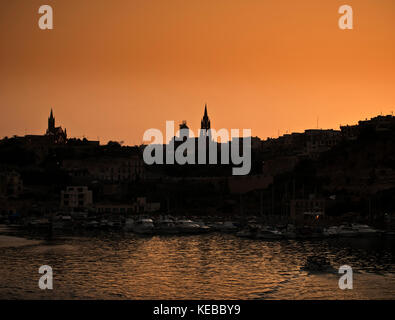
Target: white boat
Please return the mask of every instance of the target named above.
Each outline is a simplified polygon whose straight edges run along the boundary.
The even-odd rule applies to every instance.
[[[203,227],[189,219],[184,219],[186,220],[177,220],[175,223],[177,230],[181,233],[198,233],[207,231],[210,229],[207,226]]]
[[[260,228],[255,235],[255,238],[258,239],[281,239],[283,236],[282,232],[278,231],[279,230],[274,230],[266,228]]]
[[[154,224],[152,219],[144,218],[142,219],[140,219],[135,222],[132,227],[133,232],[140,234],[152,234],[154,231]]]
[[[255,238],[256,235],[259,230],[260,227],[258,225],[254,224],[247,224],[247,226],[242,229],[238,232],[237,231],[236,236],[240,237],[249,238]]]
[[[53,229],[61,230],[68,229],[72,229],[73,225],[73,221],[71,216],[67,215],[62,215],[64,216],[57,216],[54,220],[52,226]]]
[[[238,228],[232,221],[226,221],[217,225],[218,230],[222,232],[235,232],[239,229]]]
[[[323,232],[324,236],[331,237],[335,237],[339,235],[339,227],[335,226],[330,226],[332,227],[325,228]]]
[[[38,228],[46,228],[50,226],[51,224],[49,220],[50,219],[43,218],[41,219],[34,219],[29,222],[29,226],[31,227]]]
[[[248,228],[244,229],[243,229],[236,233],[236,236],[245,238],[249,238],[253,237],[254,233]]]
[[[288,224],[286,228],[282,232],[282,236],[287,239],[295,239],[297,238],[296,229],[294,225],[290,224]]]
[[[85,227],[90,229],[94,229],[98,228],[100,224],[99,223],[99,222],[95,220],[91,220],[84,223],[84,225]]]
[[[167,219],[159,219],[155,224],[155,228],[158,233],[171,234],[175,234],[179,232],[177,227],[173,220]]]
[[[99,227],[104,229],[107,228],[108,224],[108,220],[106,219],[101,219],[99,225]]]
[[[131,218],[127,218],[125,222],[124,230],[125,229],[127,231],[132,231],[133,229],[134,223],[135,223],[134,219]]]
[[[111,224],[112,228],[122,228],[122,221],[119,219],[112,219],[110,222],[112,225]]]
[[[343,225],[338,228],[338,235],[341,237],[354,237],[358,235],[357,231],[356,231],[351,227],[345,226]]]
[[[73,219],[76,220],[80,220],[87,219],[88,215],[88,213],[84,212],[74,212],[72,213],[71,214]]]
[[[379,232],[375,229],[374,229],[367,225],[357,224],[352,224],[352,229],[356,231],[359,235],[374,235],[378,233]]]

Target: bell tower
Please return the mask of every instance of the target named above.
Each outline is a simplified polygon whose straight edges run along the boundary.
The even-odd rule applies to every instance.
[[[211,134],[210,133],[211,124],[210,120],[208,116],[207,109],[207,104],[205,104],[204,116],[203,117],[201,121],[201,125],[200,136],[208,138],[210,138]]]
[[[54,132],[55,128],[55,118],[53,116],[53,111],[51,107],[50,117],[48,119],[48,127],[47,132]]]
[[[209,116],[208,118],[207,108],[207,104],[205,104],[204,116],[203,117],[201,123],[201,129],[208,130],[209,130],[211,126]]]

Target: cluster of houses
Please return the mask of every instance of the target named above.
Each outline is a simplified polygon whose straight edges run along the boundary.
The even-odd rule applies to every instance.
[[[98,141],[67,139],[67,131],[55,126],[55,120],[51,109],[47,132],[41,136],[14,137],[16,141],[27,149],[33,150],[39,155],[37,160],[48,159],[48,155],[55,149],[53,164],[68,175],[68,185],[56,195],[57,203],[61,210],[70,212],[81,210],[89,210],[99,213],[131,214],[135,213],[156,212],[161,210],[160,201],[151,199],[147,196],[139,194],[114,201],[114,196],[121,194],[123,185],[134,184],[152,179],[142,157],[141,149],[137,147],[125,147],[112,149],[111,145],[101,146]],[[357,125],[347,126],[341,126],[339,130],[310,129],[300,133],[286,134],[276,139],[261,140],[257,137],[252,138],[252,148],[253,154],[262,160],[262,170],[260,174],[255,173],[244,177],[234,177],[230,176],[222,177],[189,177],[189,182],[204,183],[208,182],[220,186],[226,184],[229,194],[243,194],[256,190],[261,190],[267,188],[272,184],[274,177],[280,174],[292,171],[299,162],[304,159],[316,159],[324,152],[332,148],[344,140],[354,140],[365,130],[372,130],[378,132],[387,131],[395,128],[395,116],[387,115],[361,121]],[[16,200],[24,193],[24,186],[21,175],[16,169],[0,169],[0,211],[6,212],[17,211]],[[291,199],[289,213],[292,217],[297,217],[309,212],[313,218],[319,217],[325,214],[325,199],[310,197],[306,199]],[[210,128],[210,122],[205,109],[205,116],[202,121],[202,127]],[[153,178],[177,182],[177,177],[156,176]],[[101,196],[95,199],[94,195],[97,190],[93,186],[99,186]],[[58,154],[62,152],[69,155],[56,161]]]
[[[61,191],[60,204],[61,209],[68,212],[89,209],[99,214],[136,214],[156,212],[160,210],[160,202],[148,202],[146,197],[137,197],[134,201],[130,201],[127,203],[109,203],[103,202],[93,203],[93,193],[85,186],[69,186],[65,190]]]

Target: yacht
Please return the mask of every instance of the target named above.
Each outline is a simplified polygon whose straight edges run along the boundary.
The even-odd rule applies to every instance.
[[[281,239],[283,236],[282,232],[281,232],[277,230],[266,228],[260,228],[255,235],[255,238],[258,239],[266,239],[270,240],[271,239]]]
[[[354,237],[358,235],[357,231],[351,227],[342,225],[338,229],[338,235],[341,237]]]
[[[332,227],[325,228],[323,232],[324,236],[331,237],[335,237],[339,235],[339,227],[335,226],[330,226]]]
[[[30,227],[37,228],[46,228],[50,227],[51,223],[50,223],[49,219],[43,218],[41,219],[34,219],[30,220],[28,224]]]
[[[152,219],[146,218],[142,218],[144,219],[140,219],[135,222],[132,227],[133,232],[140,234],[152,234],[154,231],[154,224]]]
[[[53,229],[63,230],[68,229],[72,229],[73,227],[73,221],[71,216],[67,215],[62,215],[64,216],[57,216],[54,220],[52,225]]]
[[[177,220],[176,222],[176,226],[177,230],[181,233],[197,233],[204,232],[209,230],[209,227],[205,226],[203,226],[203,227],[189,219],[184,219],[186,220]]]
[[[254,238],[258,231],[259,231],[257,226],[255,225],[247,225],[246,227],[242,229],[238,232],[237,231],[236,236],[246,238]]]
[[[84,227],[90,229],[96,229],[100,226],[99,222],[93,219],[88,221],[87,220],[84,224]]]
[[[234,223],[235,222],[230,221],[226,221],[217,225],[218,230],[222,232],[235,232],[239,229],[238,228]]]
[[[236,233],[236,236],[244,238],[249,238],[253,237],[254,233],[251,230],[247,228],[243,229]]]
[[[121,219],[117,218],[115,218],[110,221],[112,224],[112,228],[118,229],[122,228],[122,223]]]
[[[155,224],[155,228],[158,233],[169,234],[175,234],[179,232],[176,225],[173,220],[167,219],[159,219]]]
[[[374,229],[367,225],[357,224],[352,224],[352,229],[356,231],[359,235],[374,235],[378,233],[379,232],[375,229]]]
[[[133,229],[134,223],[135,223],[134,219],[130,218],[127,218],[125,222],[124,229],[127,231],[132,231]]]
[[[282,236],[287,239],[295,239],[297,238],[296,229],[294,225],[290,224],[288,224],[285,229],[282,230]]]
[[[101,219],[99,225],[100,228],[103,229],[107,229],[109,226],[109,222],[108,220],[104,218],[105,219]]]

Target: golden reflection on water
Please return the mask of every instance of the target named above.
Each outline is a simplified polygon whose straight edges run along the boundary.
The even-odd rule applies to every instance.
[[[231,235],[210,234],[197,236],[137,237],[132,235],[118,236],[98,236],[60,239],[60,240],[22,247],[11,247],[0,248],[0,298],[93,299],[368,299],[395,299],[395,276],[393,243],[353,241],[258,241],[238,238]],[[348,264],[354,267],[354,290],[343,291],[338,288],[339,274],[309,274],[301,270],[306,257],[312,254],[325,255],[336,269],[343,264]],[[54,272],[54,288],[52,292],[39,290],[37,284],[39,278],[38,267],[44,264],[52,265]]]

